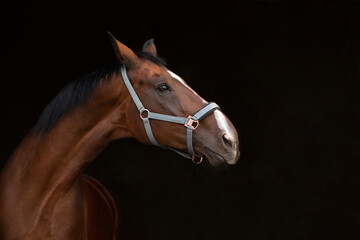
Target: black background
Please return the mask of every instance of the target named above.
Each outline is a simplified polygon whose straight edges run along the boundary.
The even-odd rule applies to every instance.
[[[121,234],[124,239],[360,239],[360,132],[359,128],[360,32],[360,3],[356,1],[219,1],[215,3],[192,1],[164,2],[116,1],[34,1],[12,2],[10,6],[3,8],[2,21],[5,25],[2,38],[6,43],[2,45],[1,100],[1,167],[28,130],[34,125],[42,110],[65,84],[113,61],[114,55],[105,31],[110,31],[123,43],[134,50],[140,50],[145,41],[153,37],[159,54],[167,59],[169,68],[181,76],[204,98],[218,103],[237,128],[242,140],[242,155],[237,165],[228,169],[217,169],[206,163],[196,166],[172,152],[151,146],[145,146],[131,139],[119,140],[110,145],[88,168],[87,173],[99,179],[113,190],[121,210]]]

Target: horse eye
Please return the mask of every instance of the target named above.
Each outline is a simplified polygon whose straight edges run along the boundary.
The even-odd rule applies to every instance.
[[[161,92],[169,91],[170,89],[170,87],[166,84],[161,84],[160,87],[159,85],[157,89]]]

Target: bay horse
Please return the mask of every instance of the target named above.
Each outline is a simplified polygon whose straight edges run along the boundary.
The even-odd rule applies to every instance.
[[[152,144],[173,150],[197,163],[201,162],[203,154],[214,167],[223,164],[234,165],[240,156],[237,132],[230,120],[221,112],[217,104],[208,102],[201,97],[181,78],[167,68],[163,59],[159,58],[153,40],[146,41],[141,51],[137,54],[109,34],[117,59],[116,63],[87,75],[65,87],[50,103],[43,111],[38,121],[13,153],[3,169],[0,179],[0,237],[5,240],[22,239],[117,239],[117,229],[119,218],[116,203],[108,190],[100,182],[82,173],[86,167],[110,142],[119,139],[132,137],[145,144]]]

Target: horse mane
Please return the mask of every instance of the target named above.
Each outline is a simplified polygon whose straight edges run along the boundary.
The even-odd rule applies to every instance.
[[[137,56],[141,58],[144,58],[160,66],[166,66],[167,64],[165,59],[159,56],[156,56],[152,54],[147,52],[142,51],[137,53]]]
[[[116,61],[109,65],[91,73],[87,74],[80,78],[70,83],[62,89],[52,101],[45,107],[40,116],[32,131],[42,133],[49,131],[62,116],[73,109],[80,106],[85,103],[87,99],[91,97],[95,90],[101,80],[109,81],[111,76],[119,73],[122,65],[120,61]],[[146,52],[140,52],[136,55],[141,58],[144,58],[160,66],[166,66],[165,60],[161,58]]]

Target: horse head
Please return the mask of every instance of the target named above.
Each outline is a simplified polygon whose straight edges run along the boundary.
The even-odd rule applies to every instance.
[[[132,137],[145,144],[153,144],[172,149],[185,156],[205,156],[213,166],[225,164],[234,165],[238,160],[240,155],[237,131],[231,122],[215,103],[210,104],[198,94],[180,77],[168,69],[162,60],[157,55],[157,50],[152,39],[145,43],[141,53],[136,54],[129,48],[110,35],[117,59],[123,64],[122,77],[129,90],[124,102],[127,125]]]

